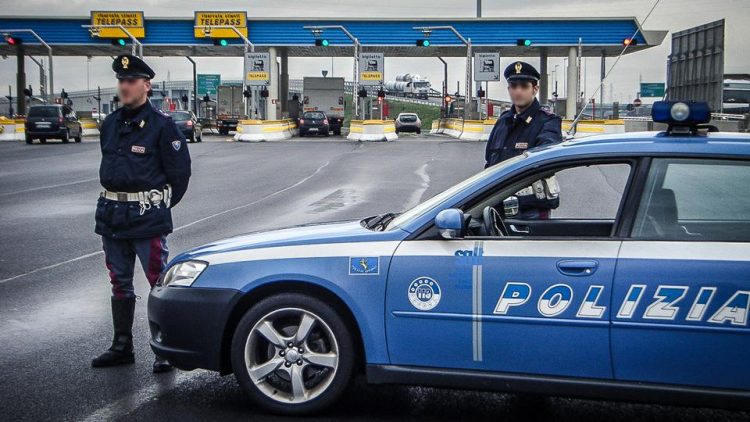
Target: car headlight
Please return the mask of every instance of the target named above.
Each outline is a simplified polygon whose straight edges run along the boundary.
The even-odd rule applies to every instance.
[[[162,286],[191,286],[201,273],[207,268],[208,264],[201,261],[185,261],[173,265],[165,274],[162,281]]]

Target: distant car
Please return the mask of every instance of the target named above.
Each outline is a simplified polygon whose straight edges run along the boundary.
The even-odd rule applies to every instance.
[[[72,109],[67,106],[51,104],[52,105],[36,105],[30,106],[25,125],[25,139],[27,144],[32,144],[34,139],[39,139],[41,143],[46,143],[46,139],[61,139],[63,143],[68,143],[71,138],[77,142],[81,142],[82,130],[81,124]]]
[[[319,111],[314,111],[310,112],[305,112],[299,122],[299,136],[303,137],[309,134],[312,135],[317,135],[322,134],[325,136],[329,136],[330,125],[326,113]]]
[[[167,113],[170,115],[177,126],[183,134],[188,142],[202,142],[202,128],[201,124],[196,117],[191,111],[168,111]]]
[[[295,415],[318,411],[334,403],[360,371],[368,382],[478,389],[728,407],[750,407],[750,327],[750,198],[744,194],[750,180],[750,134],[722,133],[707,125],[711,115],[705,102],[655,104],[652,120],[670,125],[667,131],[593,136],[529,150],[489,168],[402,213],[387,213],[358,220],[309,225],[243,235],[194,248],[175,257],[148,297],[148,313],[152,350],[181,369],[205,368],[225,374],[233,372],[241,387],[257,405],[274,412]],[[529,205],[526,191],[541,192],[560,197],[560,207],[547,219],[525,217],[520,210]]]
[[[396,133],[403,132],[415,132],[419,134],[421,133],[421,121],[416,113],[400,113],[397,117],[395,121],[395,127]]]

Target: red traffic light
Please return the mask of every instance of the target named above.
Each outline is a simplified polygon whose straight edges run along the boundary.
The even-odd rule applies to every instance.
[[[8,44],[13,46],[22,44],[23,40],[21,38],[15,37],[7,33],[3,35],[3,36],[5,40]]]
[[[450,95],[446,95],[445,98],[445,102],[448,103],[452,102],[453,100],[451,96]]]
[[[623,41],[623,45],[626,46],[634,46],[638,44],[637,41],[637,39],[633,38],[625,38]]]

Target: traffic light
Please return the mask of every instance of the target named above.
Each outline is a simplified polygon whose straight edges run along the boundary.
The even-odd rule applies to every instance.
[[[321,46],[326,47],[330,45],[330,43],[328,39],[316,39],[315,41],[315,45],[317,46]]]
[[[267,98],[269,95],[269,91],[265,88],[263,88],[260,92],[260,96],[263,98]]]
[[[367,96],[367,90],[365,88],[361,88],[358,92],[358,96],[361,98],[366,98]]]
[[[245,89],[243,92],[243,96],[246,98],[250,98],[251,96],[251,91],[249,89]]]
[[[445,97],[445,101],[446,103],[450,103],[454,100],[453,99],[450,95],[446,95]]]
[[[207,93],[203,98],[203,102],[207,102],[206,103],[210,101],[210,97]]]
[[[383,99],[381,98],[385,98],[386,94],[384,90],[383,89],[379,89],[377,93],[377,97]]]
[[[33,95],[32,89],[30,85],[29,88],[25,88],[23,91],[24,95],[30,97]]]
[[[61,98],[66,99],[68,99],[68,94],[63,88],[61,91]]]
[[[419,39],[417,40],[416,41],[416,46],[423,47],[429,47],[431,44],[429,39]]]
[[[484,98],[485,96],[485,91],[481,89],[477,91],[477,97],[480,98]]]
[[[182,102],[186,104],[187,102],[188,104],[189,99],[187,95],[183,95],[181,98]]]
[[[532,45],[532,41],[529,39],[517,39],[517,46],[523,46],[528,47]]]
[[[637,39],[633,38],[625,38],[622,43],[623,43],[624,46],[635,46],[638,44]]]
[[[114,46],[125,46],[128,44],[129,40],[130,39],[122,38],[116,38],[111,40],[111,44]]]
[[[226,47],[228,44],[228,43],[227,39],[214,39],[212,43],[216,46]]]
[[[11,35],[6,33],[7,34],[3,34],[4,39],[7,43],[8,44],[12,46],[16,46],[22,44],[23,40],[21,38],[17,37]]]

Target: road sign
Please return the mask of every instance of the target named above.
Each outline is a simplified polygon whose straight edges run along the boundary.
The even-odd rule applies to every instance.
[[[270,85],[270,53],[259,53],[249,52],[245,58],[245,64],[246,74],[245,76],[246,84],[252,86],[265,86]]]
[[[216,96],[219,84],[221,85],[221,74],[197,74],[197,90],[198,96],[203,96],[207,94],[212,96]]]
[[[640,83],[640,97],[663,97],[665,92],[665,83]]]
[[[636,98],[633,102],[633,105],[636,107],[640,107],[642,104],[642,100],[640,98]]]
[[[476,53],[474,56],[474,81],[496,81],[500,80],[500,53]]]
[[[214,38],[239,38],[239,36],[233,29],[221,28],[211,29],[208,36],[204,30],[204,27],[213,26],[234,26],[246,37],[248,36],[247,23],[247,15],[245,11],[227,12],[217,12],[195,11],[194,34],[195,38],[203,38],[207,37]]]
[[[108,25],[121,25],[131,34],[137,38],[145,38],[144,19],[144,15],[142,11],[91,11],[91,25],[95,26]],[[128,35],[119,28],[99,28],[97,36],[100,38],[128,38]]]
[[[384,53],[371,53],[360,53],[358,62],[359,74],[359,84],[362,86],[375,86],[383,84],[384,66]]]

